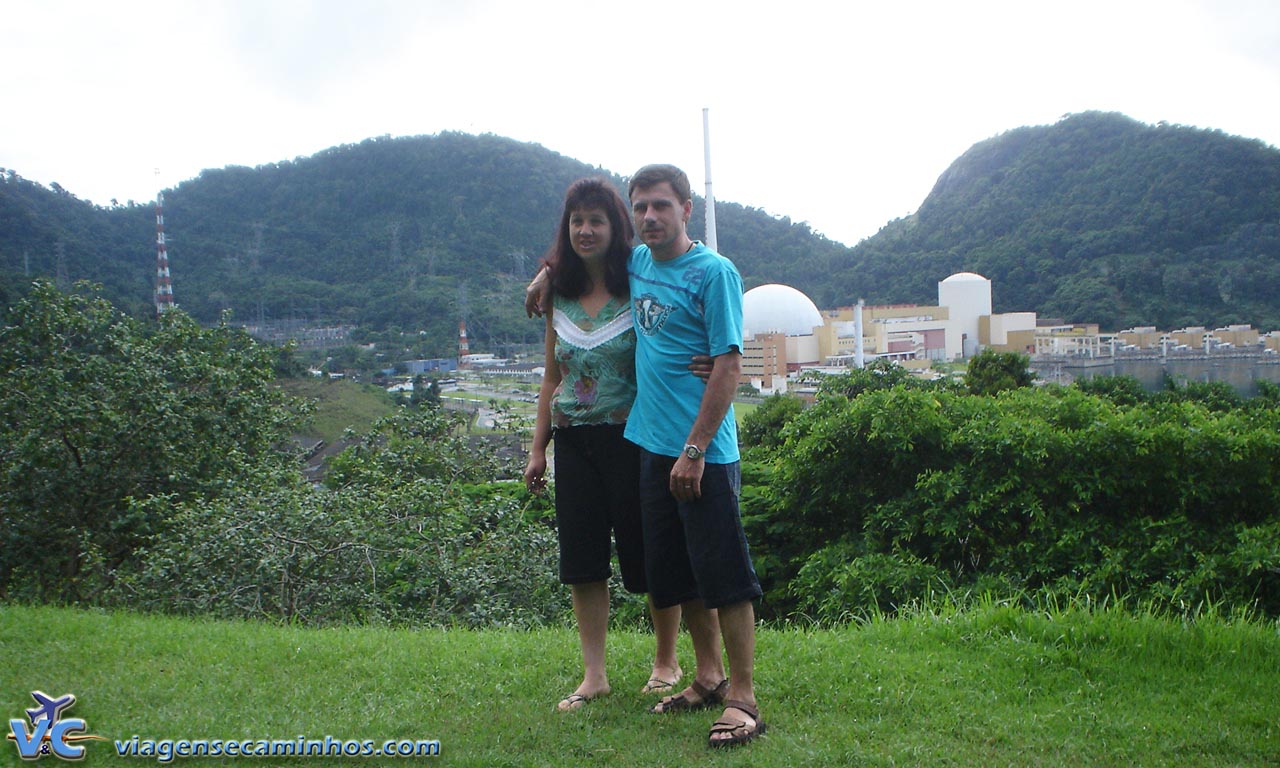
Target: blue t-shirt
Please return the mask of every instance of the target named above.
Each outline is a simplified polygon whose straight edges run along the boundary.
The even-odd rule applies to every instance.
[[[716,356],[733,351],[742,352],[742,279],[733,263],[697,241],[689,251],[667,262],[654,260],[647,245],[636,246],[629,261],[631,300],[637,340],[636,356],[637,396],[626,426],[625,436],[650,452],[671,457],[679,456],[697,415],[706,385],[687,369],[691,357],[698,354]],[[735,414],[731,405],[713,440],[706,450],[706,461],[713,463],[731,463],[739,460]]]

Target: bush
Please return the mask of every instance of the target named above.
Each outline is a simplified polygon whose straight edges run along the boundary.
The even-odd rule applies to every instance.
[[[774,394],[764,400],[761,405],[743,418],[742,426],[739,432],[741,442],[744,448],[761,447],[768,449],[777,448],[784,443],[784,428],[804,409],[804,402],[797,397],[784,394]]]
[[[1034,373],[1029,370],[1029,359],[1027,355],[1015,352],[999,352],[989,348],[981,351],[969,361],[965,378],[965,383],[971,393],[979,395],[993,395],[1004,391],[1031,386],[1035,377]]]
[[[130,564],[140,543],[165,526],[171,512],[166,505],[132,506],[129,500],[160,496],[177,502],[213,498],[258,468],[290,461],[279,450],[305,409],[271,384],[276,353],[256,343],[241,330],[222,325],[207,330],[179,310],[164,313],[157,324],[145,324],[121,314],[86,285],[67,296],[47,283],[36,283],[26,298],[6,314],[7,325],[0,329],[0,504],[6,521],[0,537],[0,597],[67,602],[94,602],[111,584],[115,571]]]
[[[930,565],[949,584],[960,589],[994,581],[1019,590],[1082,593],[1102,599],[1116,594],[1178,606],[1226,599],[1273,611],[1280,598],[1268,546],[1280,511],[1280,412],[1264,405],[1223,410],[1223,402],[1163,401],[1127,407],[1073,388],[1018,389],[990,397],[902,388],[865,393],[853,400],[829,395],[793,420],[787,450],[774,453],[776,479],[767,523],[754,523],[756,531],[767,527],[769,551],[785,555],[784,583],[808,569],[806,579],[784,593],[794,610],[828,560],[810,561],[814,552],[838,543],[859,557],[884,556]],[[883,578],[857,591],[844,586],[836,592],[864,606]],[[804,603],[825,617],[839,613],[830,605]]]
[[[531,626],[560,621],[568,610],[568,592],[557,582],[557,542],[543,505],[514,483],[498,484],[457,494],[435,480],[410,479],[382,488],[354,485],[335,491],[287,482],[272,490],[251,490],[221,499],[185,505],[174,517],[172,526],[147,549],[143,567],[117,592],[123,603],[155,610],[312,624],[381,623],[445,626]],[[167,503],[158,497],[141,505]]]
[[[851,618],[864,618],[882,613],[892,613],[908,603],[923,601],[932,594],[946,591],[948,587],[943,571],[908,553],[886,553],[856,554],[856,548],[846,542],[825,547],[809,556],[787,588],[789,595],[794,599],[797,613],[825,624],[841,623]]]

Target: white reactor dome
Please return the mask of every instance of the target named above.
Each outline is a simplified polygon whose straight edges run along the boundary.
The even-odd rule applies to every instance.
[[[789,336],[812,335],[814,327],[823,325],[823,318],[815,304],[801,291],[782,284],[765,284],[747,291],[743,297],[744,337],[750,338],[758,334],[781,332]]]
[[[943,280],[944,283],[979,282],[990,282],[988,279],[981,275],[971,272],[960,272],[951,275]]]
[[[957,312],[964,316],[972,315],[975,319],[979,316],[992,314],[991,281],[983,276],[970,272],[960,272],[947,277],[938,284],[939,305],[952,308],[952,319],[956,319]]]

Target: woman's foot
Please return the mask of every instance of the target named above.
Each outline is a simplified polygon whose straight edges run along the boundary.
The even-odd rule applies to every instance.
[[[678,666],[673,669],[654,666],[650,678],[642,688],[641,694],[662,693],[671,693],[682,677],[682,671]]]
[[[592,689],[583,684],[573,693],[562,699],[557,705],[557,711],[562,712],[573,711],[580,708],[586,703],[609,694],[612,690],[607,686],[600,688]]]

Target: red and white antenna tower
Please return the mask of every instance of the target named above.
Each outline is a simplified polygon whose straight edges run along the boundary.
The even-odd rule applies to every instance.
[[[157,317],[175,307],[166,247],[163,212],[163,191],[157,194],[156,209],[156,230],[157,266],[155,296],[155,301]]]
[[[464,367],[466,358],[469,354],[469,344],[466,333],[465,320],[459,321],[459,367]]]

